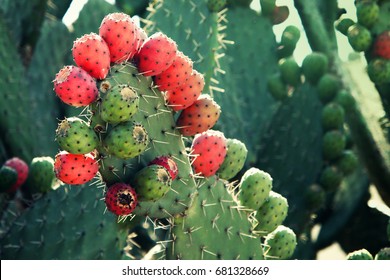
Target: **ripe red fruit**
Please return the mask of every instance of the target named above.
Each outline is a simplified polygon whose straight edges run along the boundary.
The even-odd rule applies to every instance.
[[[7,192],[15,192],[26,180],[28,176],[29,168],[27,164],[21,159],[17,157],[13,157],[5,162],[4,165],[14,169],[16,171],[17,175],[17,180]]]
[[[193,104],[201,94],[203,90],[205,84],[204,80],[203,75],[195,70],[193,70],[186,83],[183,85],[173,90],[167,90],[165,97],[169,106],[175,111],[183,110]]]
[[[105,202],[108,210],[117,215],[127,215],[131,214],[134,210],[138,202],[137,195],[135,191],[131,186],[124,183],[116,183],[108,188],[105,197]]]
[[[175,42],[164,34],[160,32],[157,32],[149,37],[143,44],[136,57],[138,64],[138,70],[145,76],[154,76],[159,74],[171,66],[176,56],[177,46]]]
[[[178,173],[178,168],[176,163],[171,157],[167,156],[161,156],[152,160],[148,165],[159,165],[163,167],[167,170],[170,175],[172,180],[173,180],[177,177]]]
[[[195,172],[207,177],[214,175],[218,170],[222,164],[226,156],[227,149],[226,146],[226,138],[222,132],[212,130],[208,130],[208,131],[195,135],[191,148],[191,154],[196,157],[192,164]]]
[[[94,178],[98,171],[99,167],[98,163],[94,157],[93,153],[85,154],[71,154],[65,151],[62,151],[55,156],[54,169],[55,174],[58,179],[67,184],[74,185],[82,184],[86,183]]]
[[[177,121],[176,125],[184,136],[192,136],[198,133],[201,133],[213,127],[219,118],[221,111],[220,107],[210,96],[206,94],[202,94],[192,105],[182,111]]]
[[[129,15],[122,13],[111,13],[104,17],[99,28],[99,34],[106,42],[108,46],[110,53],[110,60],[114,63],[118,63],[129,60],[136,54],[137,50],[137,26]]]
[[[98,95],[98,91],[95,80],[84,70],[78,67],[74,66],[65,66],[57,73],[54,82],[54,89],[58,97],[65,103],[69,105],[77,107],[86,106],[93,102],[97,99]]]
[[[138,53],[141,48],[143,44],[147,39],[148,37],[146,33],[142,28],[138,27],[136,29],[136,35],[137,33],[136,40],[136,54],[138,54]]]
[[[105,41],[98,35],[94,33],[89,33],[91,34],[86,34],[76,40],[73,45],[72,52],[75,63],[80,67],[86,71],[93,77],[97,79],[104,79],[107,75],[109,71],[110,67],[110,53],[107,45]]]
[[[390,30],[387,30],[378,35],[378,36],[375,41],[374,46],[374,54],[381,57],[386,59],[390,59]]]

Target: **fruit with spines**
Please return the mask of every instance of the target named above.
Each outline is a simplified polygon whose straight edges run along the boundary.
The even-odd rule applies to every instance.
[[[98,90],[96,86],[95,80],[84,70],[78,67],[74,66],[64,66],[56,75],[54,82],[54,89],[58,97],[65,103],[72,106],[77,107],[87,106],[93,102],[98,98]]]
[[[139,32],[140,32],[133,20],[130,16],[124,13],[110,13],[104,17],[99,28],[99,35],[104,39],[108,46],[110,55],[110,61],[113,63],[119,63],[130,60],[136,53],[139,42],[137,39]]]
[[[54,171],[57,178],[61,181],[67,184],[74,185],[79,185],[84,184],[88,182],[94,178],[98,171],[99,165],[97,161],[92,153],[78,155],[69,153],[65,151],[61,151],[55,156],[54,165]]]
[[[353,97],[348,91],[343,89],[338,91],[334,100],[334,102],[335,102],[341,105],[346,112],[348,112],[354,108],[356,103],[354,98]]]
[[[165,70],[169,68],[172,64],[176,56],[177,46],[175,42],[164,34],[160,32],[157,32],[152,35],[144,42],[136,56],[137,66],[138,64],[138,70],[145,76],[155,76],[161,73]]]
[[[287,87],[282,78],[280,74],[281,73],[275,73],[267,78],[267,88],[270,93],[274,99],[278,101],[282,101],[286,99],[288,96],[288,92]]]
[[[108,90],[103,96],[100,106],[102,120],[109,123],[114,124],[122,122],[130,121],[134,114],[138,111],[139,105],[139,95],[135,89],[127,85],[115,85]]]
[[[177,51],[176,56],[171,66],[159,74],[154,77],[154,81],[155,83],[161,91],[172,90],[184,85],[187,81],[192,72],[193,68],[193,64],[192,60],[179,51]]]
[[[284,82],[289,85],[294,87],[298,86],[301,82],[301,70],[299,66],[293,57],[290,57],[280,60],[279,65],[281,76]]]
[[[357,156],[354,151],[350,150],[344,150],[342,154],[339,159],[338,159],[336,164],[339,169],[344,175],[348,175],[355,171],[358,165],[358,160]]]
[[[278,47],[277,52],[278,50],[278,57],[280,58],[292,56],[296,47],[298,40],[299,42],[300,36],[300,31],[296,26],[290,25],[286,27],[282,33],[281,40]]]
[[[238,198],[242,206],[247,207],[253,210],[258,210],[264,203],[268,199],[270,192],[272,188],[272,177],[268,173],[253,167],[244,173],[240,181]]]
[[[175,180],[179,172],[178,167],[175,161],[172,157],[163,155],[164,156],[161,156],[157,157],[150,162],[149,165],[158,165],[163,167],[167,170],[171,177],[172,181]]]
[[[7,160],[4,164],[4,166],[7,166],[14,169],[15,170],[17,174],[17,178],[16,182],[12,185],[10,189],[6,191],[10,193],[14,192],[22,186],[25,182],[28,176],[29,170],[29,168],[25,161],[17,157],[13,157],[13,158]]]
[[[15,169],[11,167],[3,165],[0,169],[0,192],[5,192],[9,190],[17,181],[18,177],[18,175]]]
[[[381,249],[380,249],[376,255],[375,256],[375,260],[390,260],[390,247],[386,247]]]
[[[346,146],[346,140],[345,136],[341,131],[337,130],[333,130],[326,132],[323,137],[322,149],[324,158],[328,160],[332,160],[338,158],[342,153]]]
[[[343,107],[338,104],[334,102],[330,102],[323,107],[322,112],[322,124],[325,131],[329,130],[342,128],[342,127],[344,123],[345,113]]]
[[[218,170],[222,164],[225,158],[227,150],[227,146],[226,139],[223,133],[219,131],[212,130],[208,130],[200,134],[195,135],[191,147],[191,154],[194,158],[192,165],[194,170],[196,174],[199,174],[205,177],[209,177],[215,174]]]
[[[48,156],[44,156],[42,157],[36,157],[31,161],[29,169],[29,174],[27,180],[27,185],[26,189],[30,194],[39,193],[45,193],[52,190],[53,183],[55,179],[54,166],[54,159]]]
[[[338,92],[340,88],[340,82],[338,78],[334,75],[329,73],[327,73],[322,76],[318,82],[317,86],[319,99],[324,103],[326,103],[330,101],[335,97]]]
[[[138,53],[141,48],[143,44],[146,40],[148,37],[147,32],[146,34],[145,30],[140,27],[137,26],[136,29],[137,27],[136,34],[137,32],[136,43],[137,48],[136,49],[136,54],[134,55],[138,54]]]
[[[107,75],[109,71],[110,67],[110,53],[106,42],[98,35],[94,33],[89,33],[91,34],[86,34],[79,38],[74,42],[72,50],[73,58],[76,64],[81,68],[89,73],[93,77],[97,79],[104,79]]]
[[[371,28],[378,20],[380,12],[380,9],[377,3],[373,1],[361,1],[356,4],[356,11],[357,19],[358,23],[368,28]]]
[[[349,42],[352,47],[356,52],[360,52],[367,51],[369,48],[372,42],[372,37],[370,31],[365,27],[359,24],[354,24],[348,28],[348,32],[347,37]]]
[[[248,151],[244,143],[236,139],[232,139],[228,138],[226,142],[227,144],[227,151],[225,159],[222,164],[218,171],[218,175],[221,179],[229,180],[236,176],[240,172],[244,165],[247,157]]]
[[[365,249],[361,249],[348,253],[348,254],[346,258],[348,260],[373,260],[373,257],[369,251]]]
[[[73,154],[85,154],[91,152],[97,148],[99,141],[97,136],[94,130],[83,120],[77,117],[69,117],[71,118],[66,118],[60,122],[56,131],[56,139],[59,145],[62,149],[67,151]]]
[[[325,206],[326,198],[326,193],[324,189],[318,184],[313,184],[304,190],[304,198],[305,204],[307,208],[313,211],[316,211],[320,209]]]
[[[218,120],[221,112],[221,108],[213,99],[210,95],[206,94],[202,94],[192,105],[183,110],[177,120],[176,125],[180,131],[184,136],[193,136],[196,134],[204,132],[212,128]]]
[[[192,73],[188,78],[186,83],[184,85],[177,88],[173,90],[168,90],[165,96],[168,104],[173,111],[177,111],[182,110],[192,105],[198,98],[201,94],[203,90],[205,83],[203,75],[197,71],[193,69]]]
[[[333,192],[337,190],[337,189],[340,185],[343,178],[343,174],[340,171],[336,166],[331,165],[324,168],[321,173],[319,178],[319,182],[326,192]]]
[[[160,165],[154,164],[145,167],[135,174],[134,180],[134,184],[133,184],[138,195],[139,201],[156,201],[162,197],[168,192],[171,187],[172,182],[172,178],[170,174],[166,168]]]
[[[390,30],[386,30],[379,34],[375,40],[373,48],[373,51],[374,55],[381,57],[385,59],[390,59]]]
[[[343,34],[343,35],[347,36],[349,27],[355,24],[355,23],[352,19],[348,18],[340,18],[340,19],[336,21],[335,26],[336,30],[337,30]]]
[[[258,222],[255,228],[259,235],[264,236],[275,230],[279,225],[281,225],[287,216],[288,212],[288,204],[287,199],[280,194],[271,190],[268,197],[264,202],[257,212],[255,216]]]
[[[124,159],[128,159],[136,157],[144,152],[148,145],[150,141],[148,133],[144,127],[144,126],[138,123],[126,122],[118,125],[113,128],[109,133],[105,139],[104,144],[108,152],[120,158]]]
[[[137,195],[135,191],[130,185],[123,183],[116,183],[107,188],[105,196],[105,203],[108,210],[118,216],[125,216],[131,214],[134,210],[138,204],[138,200]]]
[[[381,58],[375,58],[368,63],[367,67],[367,71],[368,75],[372,82],[379,85],[384,84],[390,82],[390,60]]]
[[[286,260],[290,258],[293,254],[296,248],[297,244],[296,236],[293,230],[285,226],[280,225],[273,231],[266,236],[264,242],[264,258],[268,260]]]
[[[328,64],[329,64],[327,56],[325,54],[317,52],[313,52],[313,53],[307,55],[303,60],[301,68],[304,75],[306,79],[307,80],[312,84],[317,84],[317,83],[326,72],[328,68]]]

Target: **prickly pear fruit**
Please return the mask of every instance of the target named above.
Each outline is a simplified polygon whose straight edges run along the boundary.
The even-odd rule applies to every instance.
[[[284,22],[288,17],[289,15],[289,10],[288,6],[276,6],[274,9],[272,16],[271,15],[272,24],[277,25]]]
[[[76,40],[73,45],[72,52],[75,63],[81,68],[88,72],[91,76],[97,79],[104,79],[107,75],[109,71],[110,67],[110,55],[108,47],[105,41],[98,35],[94,33],[89,33],[91,34],[86,34]]]
[[[352,47],[356,52],[360,52],[367,51],[369,48],[372,42],[372,37],[370,31],[365,27],[359,24],[355,24],[350,27],[349,27],[347,36],[349,42]]]
[[[344,175],[348,175],[355,171],[358,165],[358,159],[355,153],[351,150],[345,150],[337,161],[337,163],[336,164],[339,169]]]
[[[14,192],[23,185],[27,178],[28,177],[29,169],[28,165],[21,159],[17,157],[13,157],[13,158],[7,160],[4,164],[4,166],[7,166],[12,168],[16,171],[17,175],[17,179],[15,183],[11,186],[12,187],[6,191],[9,192]]]
[[[146,40],[147,40],[148,36],[144,30],[144,29],[141,28],[137,26],[136,35],[137,33],[136,42],[137,50],[135,55],[137,55],[143,44]]]
[[[155,201],[159,199],[165,195],[169,190],[172,183],[172,179],[167,169],[160,165],[153,164],[143,168],[135,175],[134,182],[134,186],[138,195],[139,201]]]
[[[191,106],[183,110],[177,120],[176,125],[184,136],[192,136],[196,134],[201,133],[207,130],[212,128],[218,120],[221,112],[220,106],[207,94],[202,94]]]
[[[54,89],[58,97],[65,103],[72,106],[77,107],[86,106],[97,100],[98,95],[98,90],[96,86],[95,80],[84,70],[78,67],[74,66],[65,66],[57,73],[54,82]]]
[[[108,90],[104,95],[102,99],[101,106],[101,117],[104,121],[115,124],[116,123],[129,121],[132,117],[138,110],[139,104],[139,97],[136,90],[126,85],[116,85]]]
[[[354,108],[355,104],[356,104],[355,100],[351,94],[346,90],[342,90],[338,91],[334,101],[342,106],[345,111],[347,112]]]
[[[131,214],[134,210],[138,203],[137,195],[134,189],[130,185],[123,183],[117,183],[110,186],[107,191],[105,195],[105,203],[108,210],[118,216],[123,215],[127,215]]]
[[[265,237],[264,246],[264,255],[265,259],[270,260],[286,260],[290,258],[293,254],[295,250],[297,243],[296,236],[294,232],[289,228],[285,226],[281,225]]]
[[[324,158],[328,160],[332,160],[338,158],[342,153],[346,145],[346,140],[345,135],[341,132],[337,130],[333,130],[326,132],[323,137],[322,149]]]
[[[210,12],[218,12],[222,10],[226,5],[227,4],[227,0],[208,0],[207,2],[207,6]]]
[[[45,193],[51,190],[55,178],[54,167],[54,162],[53,158],[49,157],[35,157],[32,161],[30,165],[29,173],[27,181],[28,187],[28,192],[33,193]]]
[[[338,104],[334,102],[332,102],[325,105],[322,110],[322,125],[325,131],[326,130],[338,129],[343,126],[344,122],[345,113],[343,107],[342,107]]]
[[[159,74],[154,77],[155,84],[158,86],[159,90],[164,91],[169,90],[173,90],[178,87],[184,85],[187,81],[192,72],[193,63],[190,58],[189,58],[179,51],[177,51],[176,56],[171,66]]]
[[[375,256],[375,260],[390,260],[390,247],[386,247],[381,249],[380,250]]]
[[[67,184],[73,185],[77,185],[86,183],[94,178],[98,171],[99,166],[97,161],[92,153],[81,155],[71,154],[65,151],[61,151],[55,156],[54,167],[54,171],[57,178],[61,181]]]
[[[306,190],[305,188],[304,197],[305,204],[307,208],[313,211],[316,211],[320,209],[324,206],[325,206],[326,198],[326,193],[325,191],[320,185],[316,184],[311,184]]]
[[[301,70],[299,66],[293,57],[289,57],[289,58],[282,59],[279,63],[279,67],[281,75],[282,78],[285,83],[291,86],[295,87],[301,83]]]
[[[368,63],[367,70],[368,75],[372,82],[376,84],[382,84],[390,82],[390,60],[381,58],[375,58]]]
[[[165,97],[169,106],[175,111],[183,110],[193,104],[198,98],[201,94],[203,90],[205,84],[203,75],[197,71],[193,70],[187,81],[184,85],[177,88],[173,90],[168,90]]]
[[[159,165],[163,167],[167,170],[171,177],[172,181],[175,180],[178,174],[178,168],[176,162],[171,157],[167,156],[160,156],[158,157],[157,157],[150,162],[149,165]]]
[[[267,88],[270,93],[274,99],[278,101],[282,101],[288,97],[288,92],[287,87],[279,73],[277,73],[267,78]]]
[[[240,172],[244,165],[247,157],[248,151],[244,143],[236,139],[227,139],[227,151],[225,159],[222,164],[218,171],[218,176],[223,179],[228,180],[232,179],[235,176]]]
[[[344,35],[347,36],[349,27],[355,24],[355,23],[352,19],[348,18],[340,18],[340,19],[336,21],[335,26],[336,29]]]
[[[276,6],[276,0],[260,0],[261,9],[262,13],[263,14],[267,16],[271,16],[272,15],[274,10]]]
[[[126,14],[122,13],[112,13],[105,16],[101,23],[99,30],[99,35],[104,39],[108,46],[110,55],[110,61],[113,63],[120,63],[124,61],[128,61],[136,54],[138,45],[137,37],[139,30],[134,22],[130,16]]]
[[[139,72],[146,76],[154,76],[159,74],[170,67],[176,57],[177,47],[176,43],[171,39],[161,32],[157,32],[149,37],[144,43],[136,56],[138,67]]]
[[[305,76],[306,79],[312,84],[316,84],[323,75],[324,75],[328,68],[328,59],[325,54],[324,54],[317,52],[313,52],[305,57],[302,63],[302,68],[301,66],[302,71]]]
[[[216,173],[222,164],[225,158],[227,150],[226,138],[222,132],[212,130],[208,130],[208,131],[195,135],[191,148],[191,153],[195,158],[192,163],[195,173],[200,174],[206,177],[210,177]]]
[[[275,230],[278,226],[282,224],[286,217],[288,212],[288,204],[287,199],[278,193],[270,191],[269,196],[258,210],[256,216],[258,223],[255,229],[259,234],[263,236]]]
[[[290,25],[286,27],[282,33],[281,38],[281,44],[285,46],[289,46],[293,48],[295,48],[298,41],[299,41],[300,37],[300,31],[297,27],[293,25]]]
[[[359,249],[361,250],[357,250],[348,254],[346,258],[348,259],[346,260],[373,260],[373,257],[370,252],[365,249]]]
[[[149,143],[149,137],[147,132],[144,127],[140,124],[134,124],[130,122],[125,122],[114,127],[110,132],[105,139],[105,145],[108,152],[120,158],[125,159],[133,158],[139,155],[144,152],[147,147]]]
[[[377,3],[374,2],[362,1],[356,4],[356,12],[358,23],[368,28],[371,28],[377,21],[379,17],[380,9]]]
[[[329,166],[325,168],[324,168],[321,173],[320,175],[319,182],[324,189],[324,190],[328,192],[332,192],[336,190],[340,185],[343,178],[342,174],[336,166]]]
[[[83,120],[79,118],[75,117],[66,118],[60,122],[56,131],[56,139],[59,145],[62,149],[67,151],[73,154],[85,154],[93,151],[97,147],[99,142],[96,134],[94,130]]]
[[[375,41],[374,46],[374,54],[385,59],[390,59],[390,30],[387,30],[378,35],[378,36]]]
[[[267,173],[263,171],[253,167],[246,171],[242,177],[240,183],[240,191],[238,197],[242,205],[249,208],[254,210],[258,210],[264,203],[269,196],[270,192],[272,188],[272,177]]]
[[[317,86],[319,98],[323,103],[326,103],[330,101],[335,97],[338,92],[340,88],[340,84],[339,80],[336,76],[332,74],[326,73],[320,79]]]
[[[0,192],[5,192],[11,189],[12,186],[17,182],[18,176],[18,175],[15,169],[11,167],[3,165],[0,169]]]

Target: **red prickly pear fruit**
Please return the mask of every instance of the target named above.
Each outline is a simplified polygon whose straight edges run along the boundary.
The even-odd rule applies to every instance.
[[[54,82],[54,90],[59,98],[65,103],[72,106],[77,107],[86,106],[90,104],[96,100],[98,96],[98,91],[95,80],[84,70],[78,67],[74,66],[65,66],[57,73]]]
[[[220,106],[207,94],[202,94],[191,106],[183,110],[177,120],[176,125],[184,136],[192,136],[198,133],[201,133],[213,127],[217,121],[220,115],[221,111]]]
[[[222,164],[226,156],[227,150],[226,138],[222,132],[212,130],[208,130],[208,131],[195,135],[191,148],[191,153],[195,158],[192,165],[196,174],[200,174],[206,177],[210,177],[216,173]]]
[[[131,186],[124,183],[116,183],[109,187],[106,193],[105,198],[105,203],[108,210],[116,215],[127,215],[131,214],[134,210],[138,203],[137,195],[135,191]]]
[[[75,63],[80,67],[86,71],[93,77],[97,79],[104,79],[107,75],[109,71],[110,67],[110,53],[107,45],[105,41],[98,35],[94,33],[89,33],[91,34],[86,34],[76,40],[73,45],[72,52]]]
[[[273,25],[277,25],[282,23],[288,18],[289,14],[289,8],[286,6],[276,6],[274,9],[272,17],[272,21]]]
[[[5,162],[4,165],[14,169],[16,171],[17,175],[17,179],[16,181],[7,192],[12,193],[10,192],[15,192],[26,180],[28,176],[29,168],[27,164],[21,159],[17,157],[13,157]]]
[[[137,27],[136,32],[137,36],[136,37],[136,55],[139,52],[143,44],[147,39],[148,37],[146,33],[143,28]]]
[[[55,156],[54,169],[55,174],[58,179],[67,184],[73,185],[77,185],[86,183],[94,178],[98,171],[99,166],[97,161],[92,153],[84,154],[71,154],[65,151],[62,151]]]
[[[110,54],[110,58],[111,62],[115,63],[119,63],[130,60],[137,52],[137,43],[136,36],[137,38],[136,30],[137,32],[137,27],[133,20],[129,15],[122,13],[111,13],[104,17],[99,28],[99,34],[106,42],[108,46]]]
[[[390,30],[387,30],[378,35],[378,36],[375,41],[373,50],[375,55],[386,59],[390,59]]]
[[[172,90],[180,86],[184,85],[187,81],[192,72],[193,62],[186,56],[181,52],[178,51],[175,59],[170,67],[158,75],[155,76],[154,80],[160,91]]]
[[[165,97],[169,106],[175,111],[182,110],[192,105],[198,98],[201,94],[203,90],[205,84],[204,80],[203,75],[195,70],[193,70],[187,81],[184,85],[177,88],[173,90],[167,90]]]
[[[159,165],[163,167],[167,170],[171,177],[172,181],[177,177],[178,173],[178,168],[176,163],[171,157],[167,156],[161,156],[152,160],[148,165]]]
[[[157,32],[150,36],[143,44],[139,52],[136,57],[137,62],[138,66],[138,70],[145,76],[154,76],[159,74],[170,67],[176,57],[177,47],[176,43],[170,38],[161,32]]]

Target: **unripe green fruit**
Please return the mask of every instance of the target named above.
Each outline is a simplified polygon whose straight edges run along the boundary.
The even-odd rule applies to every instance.
[[[54,166],[54,159],[50,157],[37,157],[32,160],[30,165],[28,177],[27,181],[28,191],[31,193],[45,193],[51,190],[53,183],[55,179]]]
[[[342,106],[346,112],[350,111],[351,110],[355,107],[356,103],[355,99],[353,97],[348,91],[344,90],[340,90],[337,94],[334,100],[334,101]]]
[[[297,27],[293,25],[288,25],[284,30],[281,37],[281,43],[282,45],[292,47],[294,50],[296,46],[296,45],[300,38],[300,31]]]
[[[358,23],[368,28],[371,28],[378,20],[380,12],[380,9],[377,3],[373,2],[360,2],[356,4],[356,12]]]
[[[358,159],[355,153],[351,150],[345,150],[337,161],[337,166],[341,172],[345,175],[348,175],[355,171],[358,165]]]
[[[376,84],[382,84],[390,82],[390,60],[388,60],[380,58],[377,58],[372,60],[368,63],[367,70],[368,75],[372,82]]]
[[[312,84],[317,84],[317,83],[321,77],[325,74],[328,68],[328,59],[325,54],[324,54],[317,52],[313,52],[305,57],[302,63],[302,71],[305,76],[306,79]]]
[[[224,160],[221,166],[218,170],[218,176],[223,179],[228,180],[232,179],[235,176],[240,172],[244,165],[246,160],[248,151],[244,143],[236,139],[227,139],[226,144],[227,142],[227,152]]]
[[[274,99],[278,101],[282,101],[286,99],[288,96],[288,92],[286,84],[283,81],[280,75],[281,74],[275,74],[267,78],[267,88],[270,93]]]
[[[301,70],[294,58],[290,57],[289,58],[283,59],[279,62],[279,67],[281,74],[282,79],[285,83],[294,87],[298,86],[301,82]]]
[[[344,110],[339,104],[335,103],[331,102],[333,103],[329,103],[323,107],[322,112],[322,125],[324,129],[325,130],[338,129],[342,127],[344,123],[344,121],[345,115]]]
[[[280,225],[272,232],[265,237],[264,248],[264,255],[265,259],[270,260],[286,260],[290,258],[293,254],[295,250],[297,243],[296,236],[294,232],[290,228]]]
[[[5,165],[0,168],[0,192],[5,192],[7,191],[16,183],[18,175],[15,169]]]
[[[337,130],[333,130],[326,132],[323,137],[322,149],[324,158],[328,160],[332,160],[338,158],[342,153],[346,146],[346,140],[345,135],[341,132]]]
[[[372,42],[372,37],[370,31],[365,27],[359,24],[355,24],[351,26],[350,26],[348,30],[348,35],[347,35],[349,43],[356,52],[360,52],[367,51],[369,48]]]
[[[330,101],[335,97],[338,92],[340,88],[340,84],[339,80],[336,76],[332,74],[326,73],[320,79],[317,86],[319,96],[320,100],[324,103],[326,103]]]
[[[375,256],[375,260],[390,260],[390,247],[384,247],[386,248],[382,248]]]
[[[305,204],[307,208],[312,210],[313,211],[317,211],[317,210],[322,208],[325,204],[326,199],[326,195],[325,191],[320,185],[316,184],[312,184],[306,189],[305,190],[304,196]]]
[[[342,18],[338,20],[337,19],[335,26],[336,29],[346,36],[347,36],[349,27],[355,24],[355,23],[352,19],[348,18]]]
[[[322,170],[319,180],[319,182],[324,189],[328,192],[332,192],[336,190],[340,185],[343,178],[342,173],[334,166],[328,166]]]
[[[365,249],[361,249],[350,253],[347,256],[347,260],[373,260],[373,258],[370,252]]]

